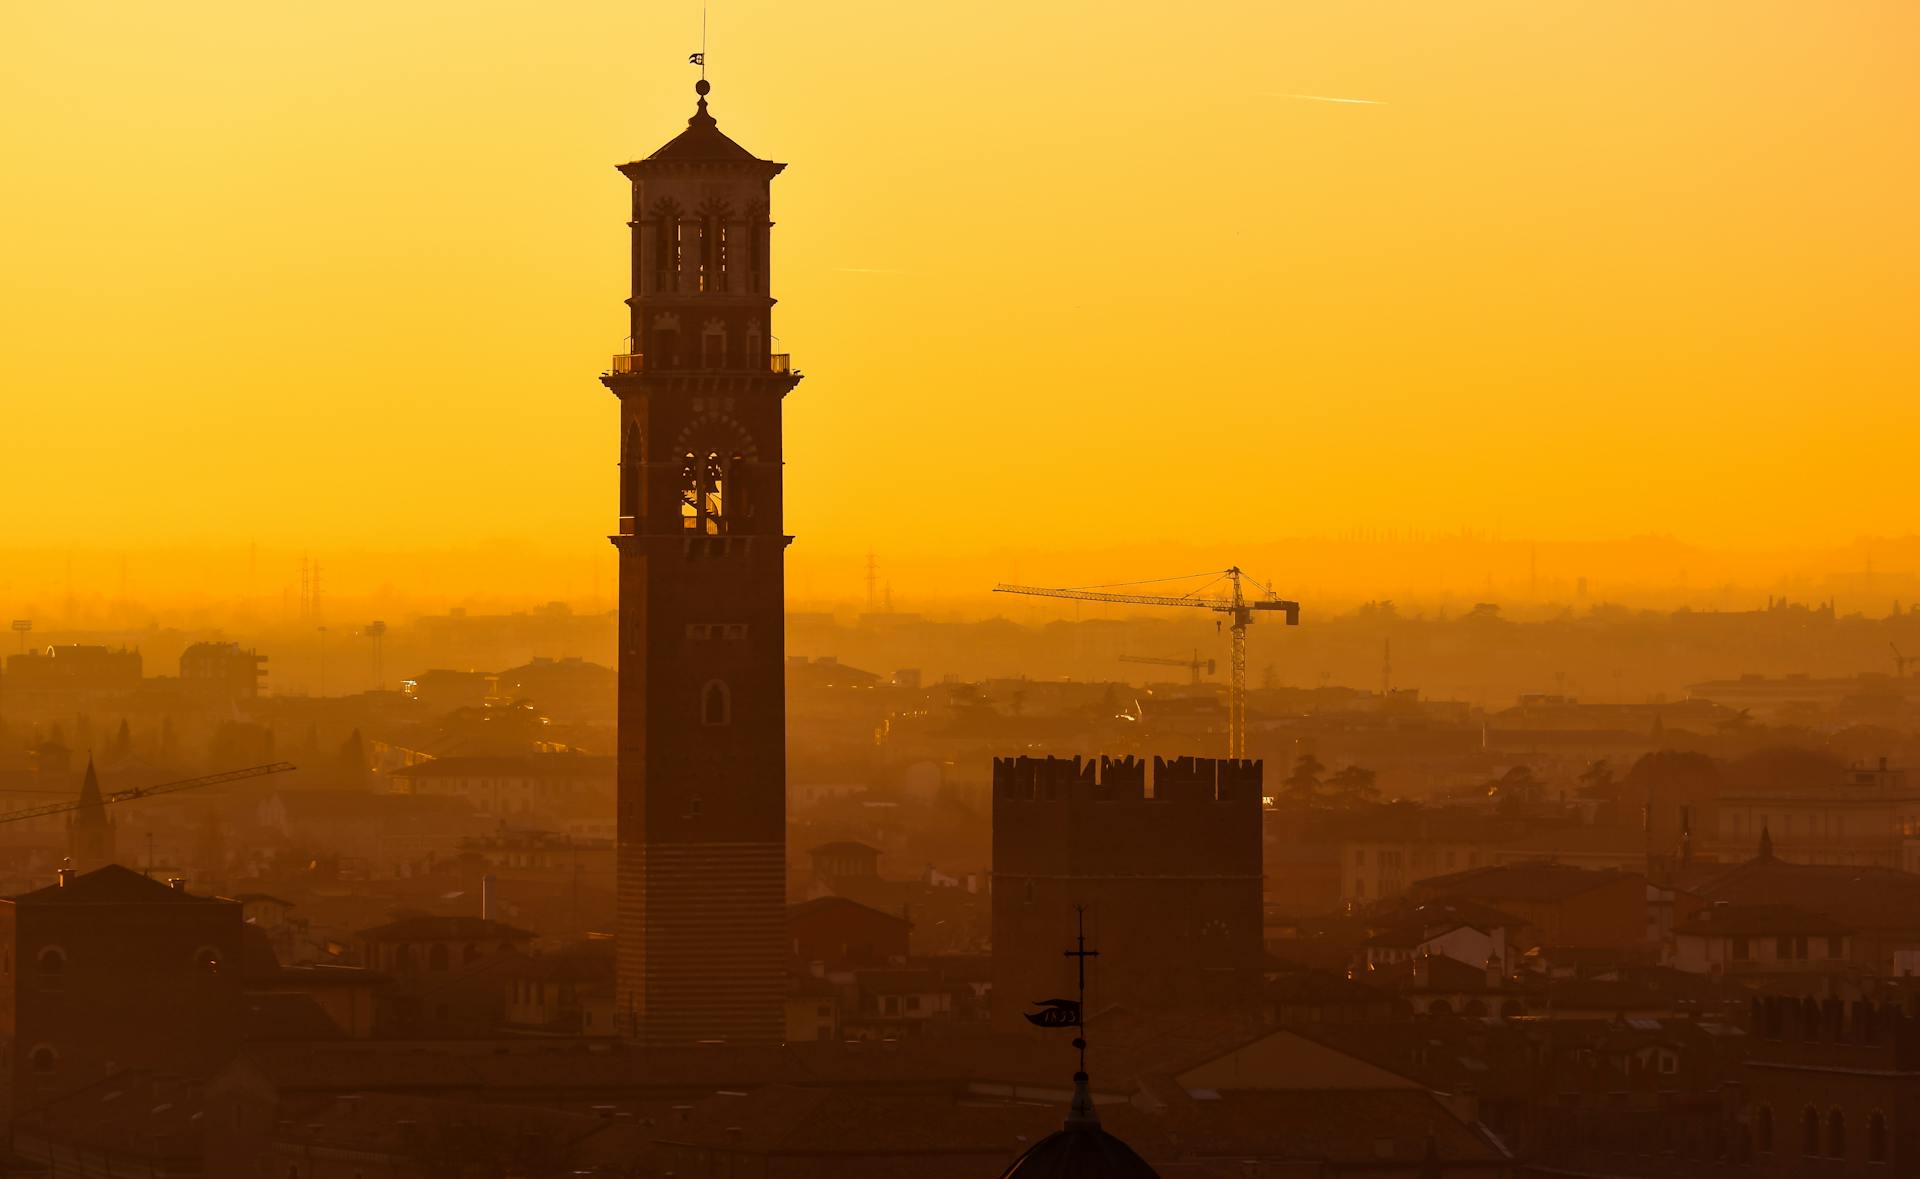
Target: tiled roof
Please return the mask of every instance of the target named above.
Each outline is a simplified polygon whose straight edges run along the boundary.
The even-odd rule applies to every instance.
[[[1409,1167],[1424,1158],[1430,1136],[1437,1156],[1443,1163],[1496,1166],[1505,1162],[1504,1153],[1462,1122],[1425,1087],[1328,1091],[1303,1089],[1280,1092],[1229,1091],[1197,1093],[1167,1111],[1167,1127],[1185,1141],[1205,1143],[1208,1155],[1326,1162],[1333,1165],[1388,1169]]]
[[[705,96],[699,99],[696,112],[689,120],[687,129],[648,156],[647,161],[712,162],[759,162],[753,154],[718,130],[716,121],[708,111]]]
[[[789,905],[787,911],[789,919],[810,917],[831,910],[858,911],[861,915],[877,917],[904,925],[911,924],[910,920],[897,914],[890,913],[842,896],[829,895]]]
[[[94,871],[76,875],[63,884],[56,883],[10,898],[14,903],[26,905],[71,904],[234,904],[222,898],[200,895],[175,888],[118,864],[111,864]]]
[[[1488,901],[1559,901],[1636,877],[1614,870],[1595,870],[1542,861],[1487,866],[1416,881],[1415,890],[1425,895],[1451,896]]]
[[[1749,905],[1783,904],[1824,915],[1855,930],[1911,931],[1920,928],[1920,876],[1883,867],[1802,864],[1765,856],[1701,876],[1688,891],[1710,900]]]
[[[882,854],[880,850],[858,841],[848,840],[840,840],[824,843],[809,849],[809,856],[828,855],[868,855],[877,856]]]
[[[706,1146],[756,1154],[814,1153],[851,1151],[863,1154],[898,1152],[978,1153],[996,1160],[1007,1158],[1059,1125],[1063,1111],[1045,1106],[964,1104],[950,1096],[925,1094],[875,1094],[836,1089],[778,1085],[737,1095],[720,1095],[694,1106],[683,1125],[661,1127],[657,1134],[659,1141],[677,1145]]]
[[[417,941],[466,941],[531,940],[536,934],[485,918],[463,915],[420,915],[395,921],[359,932],[358,937],[368,941],[412,942]]]
[[[250,991],[245,995],[240,1020],[241,1038],[246,1041],[305,1042],[343,1039],[341,1030],[309,994],[291,991]]]
[[[1831,918],[1784,904],[1737,904],[1722,902],[1698,911],[1675,927],[1675,933],[1698,936],[1728,936],[1759,937],[1796,935],[1817,936],[1843,936],[1854,932]]]
[[[572,945],[542,954],[513,954],[504,956],[496,971],[502,977],[531,981],[564,982],[612,981],[615,973],[614,943],[610,941],[593,941]]]
[[[608,756],[592,756],[573,753],[547,753],[541,754],[484,756],[470,755],[433,758],[391,771],[390,777],[413,779],[493,777],[542,779],[603,778],[611,780],[615,773],[615,759]]]

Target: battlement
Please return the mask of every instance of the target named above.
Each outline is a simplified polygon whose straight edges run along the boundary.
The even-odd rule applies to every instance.
[[[1769,1041],[1895,1047],[1911,1055],[1920,1055],[1920,1020],[1902,1003],[1895,1001],[1879,1002],[1859,998],[1850,1002],[1834,996],[1818,999],[1813,997],[1761,996],[1751,1000],[1750,1031],[1758,1040]]]
[[[1188,756],[1173,758],[1154,757],[1150,793],[1146,760],[1130,756],[1115,758],[1103,755],[1097,758],[995,758],[991,775],[995,804],[1079,802],[1160,804],[1224,803],[1260,807],[1262,797],[1263,763],[1256,759],[1218,759]]]

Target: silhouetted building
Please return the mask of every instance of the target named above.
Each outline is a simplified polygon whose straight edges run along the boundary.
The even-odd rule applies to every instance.
[[[1129,966],[1105,972],[1092,1002],[1096,1011],[1115,1004],[1155,1012],[1256,999],[1263,961],[1261,890],[1261,762],[1196,758],[1154,759],[1153,792],[1148,796],[1144,761],[1102,758],[1098,762],[1054,759],[995,759],[993,771],[993,893],[994,1023],[1019,1030],[1023,1004],[1067,992],[1072,963],[1058,949],[1058,930],[1072,927],[1075,907],[1085,905],[1087,934]]]
[[[68,827],[68,867],[79,872],[88,872],[114,862],[116,853],[114,822],[103,801],[93,760],[89,757],[79,798],[79,808],[72,813]]]
[[[0,945],[7,969],[0,973],[0,1043],[5,1043],[5,1108],[15,1115],[123,1069],[147,1068],[185,1076],[201,1075],[230,1056],[241,1026],[242,907],[233,901],[191,894],[181,881],[166,885],[121,866],[110,865],[84,875],[62,870],[58,883],[0,901]]]
[[[50,692],[104,692],[133,690],[141,685],[142,659],[139,650],[83,644],[50,645],[43,650],[10,655],[6,662],[8,691],[19,693]]]
[[[787,918],[792,952],[801,963],[820,963],[831,971],[904,962],[909,954],[911,922],[902,916],[891,914],[843,897],[829,896],[809,900],[789,907]]]
[[[1920,1166],[1920,1022],[1898,1005],[1828,999],[1768,997],[1753,999],[1751,1045],[1746,1062],[1747,1120],[1754,1174],[1764,1176],[1902,1175]]]
[[[782,531],[782,399],[798,379],[784,357],[770,354],[768,187],[784,165],[759,159],[717,130],[700,81],[698,106],[685,131],[647,158],[621,166],[632,187],[631,343],[602,379],[620,401],[621,463],[617,536],[620,576],[618,753],[619,832],[618,1017],[625,1032],[657,1044],[708,1041],[776,1043],[782,1039],[785,950],[784,535]]]
[[[180,680],[188,691],[214,699],[251,699],[259,696],[267,658],[234,642],[201,642],[190,645],[182,652],[179,662]]]
[[[1414,882],[1409,894],[1421,902],[1467,900],[1494,907],[1525,922],[1532,937],[1545,946],[1628,949],[1647,945],[1649,938],[1646,880],[1637,874],[1613,870],[1599,871],[1546,861],[1534,861],[1483,867]]]

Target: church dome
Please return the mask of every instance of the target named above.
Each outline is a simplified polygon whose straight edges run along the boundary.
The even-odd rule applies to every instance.
[[[1157,1172],[1124,1142],[1103,1129],[1093,1108],[1085,1072],[1075,1076],[1076,1085],[1072,1105],[1065,1127],[1034,1144],[1001,1173],[1001,1179],[1158,1179]]]

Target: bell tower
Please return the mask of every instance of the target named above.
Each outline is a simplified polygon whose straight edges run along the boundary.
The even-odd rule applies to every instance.
[[[720,132],[708,108],[705,78],[686,130],[647,157],[619,168],[632,183],[630,337],[601,380],[618,397],[620,450],[618,527],[619,601],[618,743],[618,970],[616,1020],[625,1035],[650,1043],[780,1043],[784,1034],[785,901],[784,548],[782,497],[782,400],[799,379],[787,356],[770,351],[769,183],[786,165],[760,159]]]

